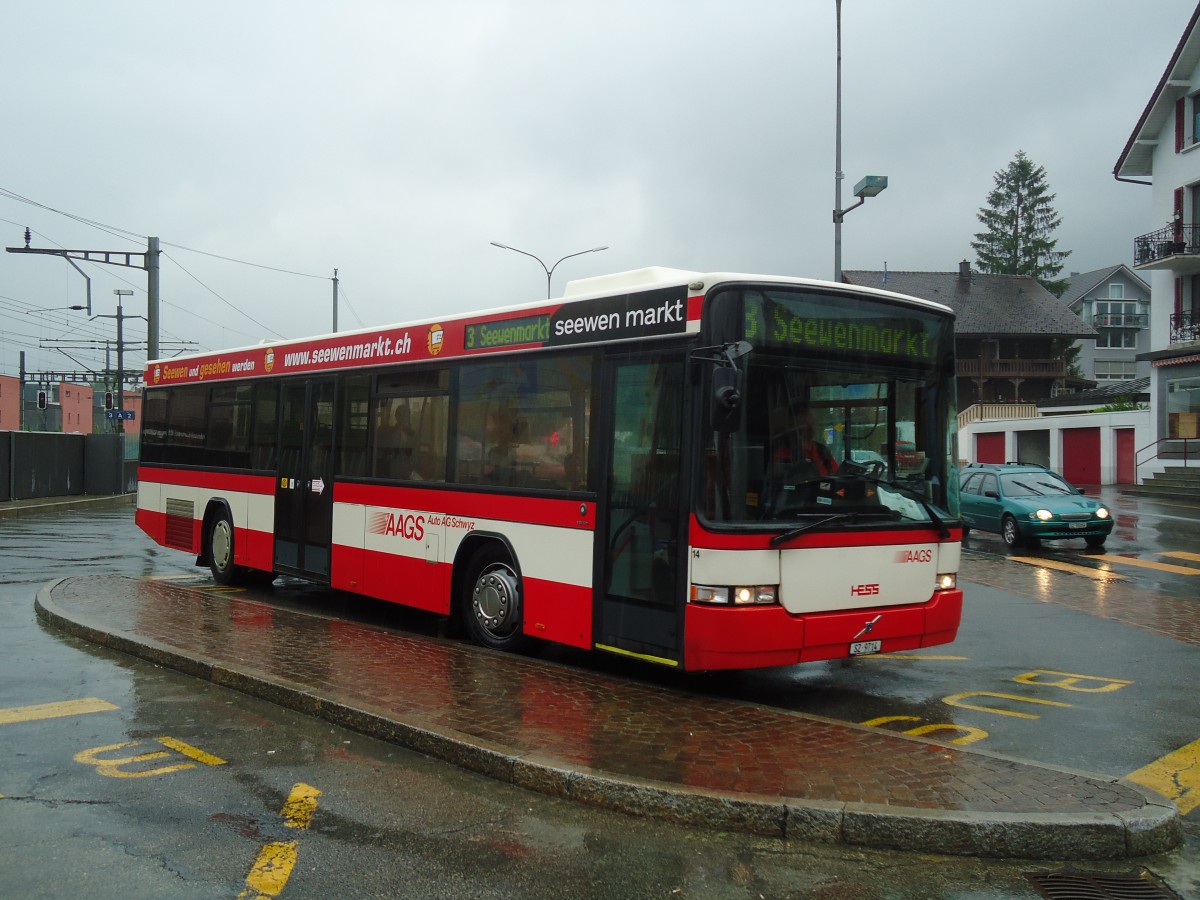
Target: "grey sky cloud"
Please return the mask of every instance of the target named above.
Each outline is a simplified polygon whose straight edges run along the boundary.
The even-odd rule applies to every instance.
[[[164,242],[162,337],[212,349],[329,331],[333,268],[342,280],[342,329],[537,300],[545,277],[534,261],[489,245],[493,239],[552,260],[603,243],[611,249],[569,260],[554,274],[556,295],[568,279],[651,265],[831,277],[833,268],[834,0],[539,2],[215,2],[199,5],[134,2],[32,4],[0,0],[7,79],[0,187],[50,207]],[[843,0],[843,197],[866,174],[888,174],[889,190],[847,217],[842,233],[845,268],[949,271],[966,258],[993,175],[1021,149],[1045,168],[1063,223],[1057,234],[1070,272],[1130,261],[1133,236],[1149,230],[1149,189],[1115,182],[1111,170],[1195,6],[1188,0],[1163,0],[1150,12],[1089,0]],[[62,336],[112,337],[112,319],[85,323],[77,312],[28,313],[82,302],[83,279],[60,260],[0,253],[0,374],[15,374],[21,349],[31,369],[75,367],[58,350],[38,348]],[[26,224],[35,232],[34,246],[134,250],[144,244],[0,194],[0,245],[18,246]],[[124,311],[144,314],[144,274],[88,265],[98,312],[114,312],[113,288],[136,288]],[[303,274],[295,275],[232,263],[185,248]],[[77,350],[82,364],[103,366],[103,351]]]

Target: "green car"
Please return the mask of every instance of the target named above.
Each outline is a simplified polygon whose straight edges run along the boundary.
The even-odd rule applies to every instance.
[[[1041,540],[1084,538],[1089,548],[1101,548],[1114,525],[1111,513],[1102,503],[1085,495],[1051,470],[1035,465],[972,463],[960,470],[960,498],[964,540],[972,528],[999,533],[1010,549],[1026,543],[1036,545]]]

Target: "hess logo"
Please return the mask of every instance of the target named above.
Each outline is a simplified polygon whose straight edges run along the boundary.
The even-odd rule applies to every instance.
[[[417,540],[423,539],[426,520],[424,515],[387,512],[372,513],[369,529],[370,533],[391,536],[399,536],[406,539]]]
[[[876,583],[867,584],[853,585],[850,590],[852,596],[867,596],[878,595],[880,592],[880,585]]]

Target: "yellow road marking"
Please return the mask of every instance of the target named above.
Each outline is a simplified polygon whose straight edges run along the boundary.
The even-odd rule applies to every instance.
[[[286,827],[307,829],[316,810],[321,790],[299,782],[294,787],[281,812],[285,820]]]
[[[80,700],[59,702],[21,707],[0,708],[0,725],[62,717],[98,712],[115,710],[119,707],[98,698],[86,698]]]
[[[1197,740],[1128,775],[1122,780],[1135,783],[1151,789],[1167,797],[1176,803],[1182,815],[1186,815],[1200,805],[1200,740]]]
[[[1159,554],[1163,556],[1189,560],[1190,561],[1200,562],[1200,553],[1196,553],[1184,551],[1166,551]]]
[[[977,697],[991,697],[1033,704],[1066,708],[1072,705],[1064,702],[1026,697],[1004,693],[985,691],[970,691],[943,697],[942,702],[952,706],[986,712],[1027,719],[1039,719],[1039,715],[996,707],[991,707],[965,702],[966,698]]]
[[[297,845],[295,841],[270,843],[262,848],[246,879],[246,887],[238,896],[239,900],[262,897],[276,897],[281,893],[289,878],[298,856]]]
[[[1009,560],[1035,566],[1079,574],[1098,580],[1125,580],[1126,576],[1104,569],[1097,569],[1056,560],[1037,557],[1008,556]],[[1109,558],[1104,556],[1089,558]]]
[[[171,754],[165,751],[154,751],[130,756],[101,758],[100,754],[104,754],[142,745],[140,740],[87,749],[74,755],[75,762],[96,767],[98,774],[115,778],[140,778],[168,774],[195,768],[195,764],[190,762],[160,767],[128,770],[123,768],[151,761],[170,758]],[[156,742],[203,764],[213,766],[226,764],[225,760],[207,753],[184,742],[170,737],[160,737]]]
[[[1092,558],[1105,560],[1120,564],[1148,568],[1176,574],[1196,576],[1200,575],[1200,569],[1179,566],[1133,557],[1128,557],[1116,555],[1104,554]]]
[[[277,897],[282,891],[288,880],[298,858],[297,840],[283,842],[271,842],[263,847],[246,878],[246,886],[238,896],[238,900],[259,900],[264,897]],[[296,783],[281,811],[286,827],[307,829],[317,808],[317,799],[322,793],[318,788],[302,783]]]
[[[166,736],[156,739],[159,743],[206,765],[213,766],[226,764],[225,760],[201,750],[180,740]]]

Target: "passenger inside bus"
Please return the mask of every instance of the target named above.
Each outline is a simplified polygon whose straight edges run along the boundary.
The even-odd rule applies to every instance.
[[[393,401],[390,416],[385,408],[381,408],[381,421],[376,438],[377,458],[375,475],[383,477],[408,478],[415,439],[410,423],[410,413],[406,401]]]

